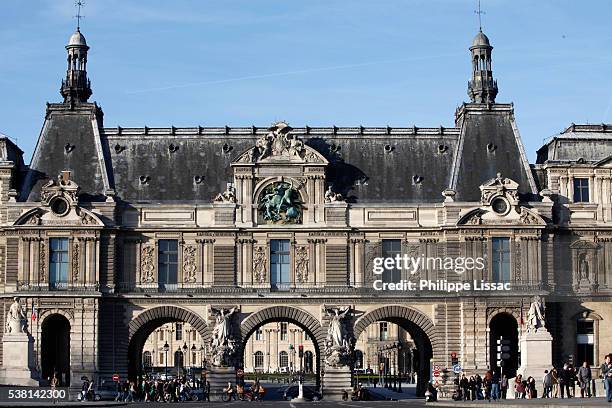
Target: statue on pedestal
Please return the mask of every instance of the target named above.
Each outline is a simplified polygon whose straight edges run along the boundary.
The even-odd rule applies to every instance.
[[[233,364],[233,360],[236,349],[236,342],[232,334],[232,318],[237,309],[234,307],[230,309],[219,308],[221,309],[211,308],[211,312],[215,317],[216,322],[212,332],[212,338],[211,342],[213,358],[212,364],[216,366],[228,366]]]
[[[330,319],[329,323],[328,334],[326,340],[325,360],[328,365],[334,367],[341,366],[349,364],[351,343],[344,324],[344,320],[350,311],[350,305],[343,308],[338,307],[326,308],[325,312]]]
[[[545,306],[544,302],[541,297],[536,295],[533,299],[530,306],[528,313],[527,326],[528,324],[528,332],[536,331],[540,328],[545,328]]]
[[[19,298],[14,296],[14,302],[10,307],[7,316],[5,326],[5,333],[26,333],[27,318],[23,309],[19,302]]]

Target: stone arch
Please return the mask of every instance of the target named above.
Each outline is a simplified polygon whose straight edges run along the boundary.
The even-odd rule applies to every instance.
[[[67,319],[71,326],[72,328],[74,324],[74,319],[73,314],[69,312],[62,309],[53,308],[55,309],[50,309],[44,310],[38,314],[38,324],[42,326],[43,323],[45,319],[56,314],[57,314],[61,315]]]
[[[205,319],[194,312],[187,309],[175,306],[160,306],[145,310],[133,319],[128,326],[129,335],[128,356],[128,377],[134,379],[142,366],[141,361],[142,357],[141,352],[147,337],[158,327],[163,324],[173,322],[184,322],[189,323],[192,327],[198,331],[204,343],[208,344],[211,338],[211,334]]]
[[[486,326],[488,327],[493,319],[500,314],[504,313],[509,315],[513,317],[517,322],[520,327],[520,322],[521,318],[520,313],[520,309],[506,308],[496,308],[488,311],[487,316]]]
[[[378,321],[389,321],[403,319],[411,322],[419,327],[429,338],[433,345],[435,337],[434,325],[430,318],[418,310],[403,306],[397,305],[390,305],[381,307],[369,312],[357,319],[354,325],[353,331],[356,338],[364,331],[367,326]]]
[[[240,324],[240,347],[238,355],[238,361],[242,362],[247,340],[257,328],[267,323],[274,322],[284,321],[292,323],[307,331],[313,343],[316,353],[317,370],[320,372],[323,360],[322,355],[325,343],[325,332],[320,322],[313,316],[309,313],[299,308],[288,306],[271,306],[253,313],[242,320]],[[317,386],[319,386],[320,378],[317,374]]]
[[[431,319],[423,313],[415,309],[409,307],[398,305],[387,305],[368,312],[356,320],[353,326],[353,334],[357,340],[369,325],[376,322],[385,321],[396,324],[409,332],[414,342],[419,353],[417,376],[417,387],[416,391],[418,396],[423,396],[429,381],[430,373],[430,361],[434,355],[441,355],[442,351],[442,344],[438,339],[434,325]]]
[[[290,184],[295,187],[295,190],[300,196],[301,203],[305,205],[309,203],[309,197],[304,184],[303,186],[299,181],[292,177],[279,176],[267,178],[256,184],[253,190],[253,202],[258,204],[262,193],[266,187],[272,184],[279,182],[285,182]]]
[[[323,347],[325,343],[325,333],[319,321],[309,313],[299,308],[288,306],[272,306],[251,314],[243,320],[240,325],[240,334],[242,339],[246,339],[254,332],[256,328],[266,323],[276,321],[289,321],[298,325],[307,330],[312,335],[312,339],[316,342],[315,346]]]

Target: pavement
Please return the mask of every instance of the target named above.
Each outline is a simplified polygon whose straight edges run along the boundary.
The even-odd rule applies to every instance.
[[[0,407],[63,407],[84,406],[99,407],[128,406],[132,408],[167,408],[171,406],[178,407],[183,406],[187,408],[226,407],[246,407],[251,406],[265,408],[296,408],[308,406],[319,408],[335,407],[372,408],[424,407],[452,408],[457,407],[501,407],[505,408],[524,407],[552,408],[563,407],[612,407],[612,404],[608,404],[604,398],[597,398],[585,399],[576,398],[572,399],[545,399],[505,400],[490,402],[486,401],[440,401],[432,403],[427,403],[422,399],[409,399],[398,401],[324,401],[302,403],[282,401],[249,402],[233,401],[228,403],[216,402],[205,402],[159,403],[143,403],[139,402],[131,403],[99,402],[59,402],[55,404],[47,403],[14,402],[8,403],[0,401]]]

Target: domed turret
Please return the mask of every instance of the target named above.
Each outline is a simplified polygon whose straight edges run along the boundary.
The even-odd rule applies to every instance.
[[[491,56],[493,47],[490,44],[488,37],[480,30],[474,38],[470,50],[472,57],[472,77],[468,84],[468,94],[472,103],[494,103],[498,92],[497,84],[492,73],[492,60]]]
[[[66,44],[68,69],[67,70],[66,79],[62,81],[61,94],[64,98],[65,103],[87,102],[92,93],[86,70],[87,60],[87,53],[89,49],[86,42],[85,38],[78,27],[75,33],[71,36],[67,46]]]

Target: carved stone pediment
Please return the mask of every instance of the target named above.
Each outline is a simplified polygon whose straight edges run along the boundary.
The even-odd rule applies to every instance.
[[[457,223],[457,225],[464,225],[468,226],[472,225],[476,226],[483,225],[506,225],[529,226],[545,226],[547,221],[535,211],[522,207],[511,208],[508,213],[500,216],[489,208],[485,207],[480,207],[468,211],[461,217]]]
[[[518,188],[519,184],[515,181],[504,177],[498,172],[496,177],[487,181],[480,186],[481,196],[481,203],[485,205],[491,205],[496,197],[502,197],[508,200],[510,205],[514,205],[518,204]]]
[[[76,205],[78,201],[79,186],[71,179],[71,172],[66,170],[58,175],[56,179],[50,179],[47,183],[42,186],[41,193],[41,201],[44,206],[52,206],[55,199],[62,198],[70,205]]]
[[[96,214],[90,211],[77,206],[70,207],[65,214],[58,214],[48,208],[38,207],[30,210],[21,215],[13,224],[15,226],[56,226],[79,227],[89,226],[92,227],[102,227],[105,225]]]
[[[305,145],[303,141],[295,135],[291,133],[292,129],[286,122],[276,122],[268,129],[268,133],[259,138],[256,142],[255,146],[241,154],[233,163],[238,164],[290,162],[301,163],[327,164],[327,160],[318,152],[312,148]]]
[[[594,250],[599,248],[599,244],[595,242],[586,240],[577,240],[570,245],[570,248],[573,249],[580,250],[578,249],[589,250]]]

